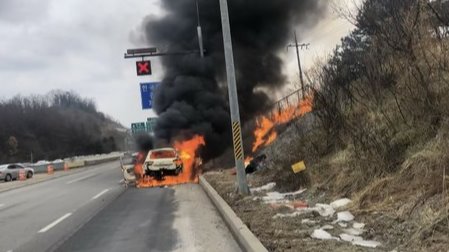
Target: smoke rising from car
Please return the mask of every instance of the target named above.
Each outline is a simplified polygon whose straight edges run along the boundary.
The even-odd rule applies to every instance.
[[[156,137],[170,142],[189,139],[196,135],[204,135],[206,144],[209,148],[202,150],[201,157],[206,160],[220,155],[231,143],[230,118],[227,100],[226,76],[219,4],[218,0],[200,0],[199,5],[205,52],[205,58],[200,58],[199,53],[161,57],[165,72],[161,87],[157,90],[154,100],[154,108],[159,117],[155,131]],[[287,81],[283,73],[283,61],[279,55],[291,39],[294,27],[312,25],[325,13],[326,1],[314,0],[228,0],[236,70],[241,117],[245,121],[270,108],[272,102],[269,93],[282,88]],[[198,50],[197,23],[195,0],[165,0],[160,2],[166,14],[162,17],[147,17],[144,21],[145,38],[149,45],[158,47],[160,51],[175,52]]]

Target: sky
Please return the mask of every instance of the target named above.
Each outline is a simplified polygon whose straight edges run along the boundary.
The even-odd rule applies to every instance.
[[[136,77],[134,59],[124,59],[123,55],[127,48],[143,47],[140,30],[143,19],[148,15],[163,15],[160,5],[161,0],[21,0],[0,0],[0,99],[8,99],[16,95],[45,94],[52,90],[72,90],[85,97],[94,99],[99,110],[109,115],[127,127],[133,122],[146,121],[147,117],[154,116],[152,110],[141,110],[139,82],[160,81],[163,76],[163,70],[157,59],[152,60],[153,76]],[[344,35],[348,34],[352,27],[346,20],[336,17],[329,8],[329,14],[313,27],[299,27],[301,42],[312,43],[308,51],[301,51],[301,56],[305,68],[312,66],[315,61],[328,55]],[[294,50],[286,51],[282,54],[286,61],[285,71],[292,82],[297,77],[298,69]]]

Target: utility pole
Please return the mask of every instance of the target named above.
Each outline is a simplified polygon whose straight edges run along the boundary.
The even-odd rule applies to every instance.
[[[296,31],[294,31],[294,38],[295,42],[294,46],[293,44],[288,45],[288,47],[294,47],[296,48],[297,58],[299,70],[300,83],[301,83],[302,96],[303,98],[306,96],[305,91],[305,86],[304,82],[303,75],[300,58],[299,51],[299,47],[301,47],[301,50],[304,46],[307,50],[310,44],[311,43],[306,44],[304,43],[300,44],[298,43]]]
[[[199,5],[198,0],[196,0],[197,19],[197,33],[199,44],[200,54],[201,58],[204,58],[204,50],[202,34],[202,30],[200,22]]]
[[[230,109],[231,115],[233,139],[235,160],[239,190],[240,194],[247,195],[249,194],[244,163],[244,153],[242,141],[241,129],[238,98],[236,84],[236,80],[234,64],[233,52],[231,35],[227,0],[219,0],[220,4],[221,15],[223,35],[226,67]]]

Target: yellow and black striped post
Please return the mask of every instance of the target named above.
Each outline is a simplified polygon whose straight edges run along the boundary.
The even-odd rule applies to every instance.
[[[249,188],[247,184],[245,168],[244,159],[244,152],[242,140],[242,137],[240,121],[233,121],[232,124],[232,131],[234,151],[235,161],[237,174],[237,178],[239,186],[239,190],[241,194],[245,195],[249,194]]]
[[[235,157],[236,160],[244,160],[244,153],[243,148],[241,131],[240,122],[237,121],[232,123],[232,127],[233,141]]]

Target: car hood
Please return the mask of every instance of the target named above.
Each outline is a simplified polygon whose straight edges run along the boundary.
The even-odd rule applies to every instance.
[[[152,159],[149,161],[153,162],[153,165],[172,165],[175,159],[176,158],[167,158],[163,159]]]

